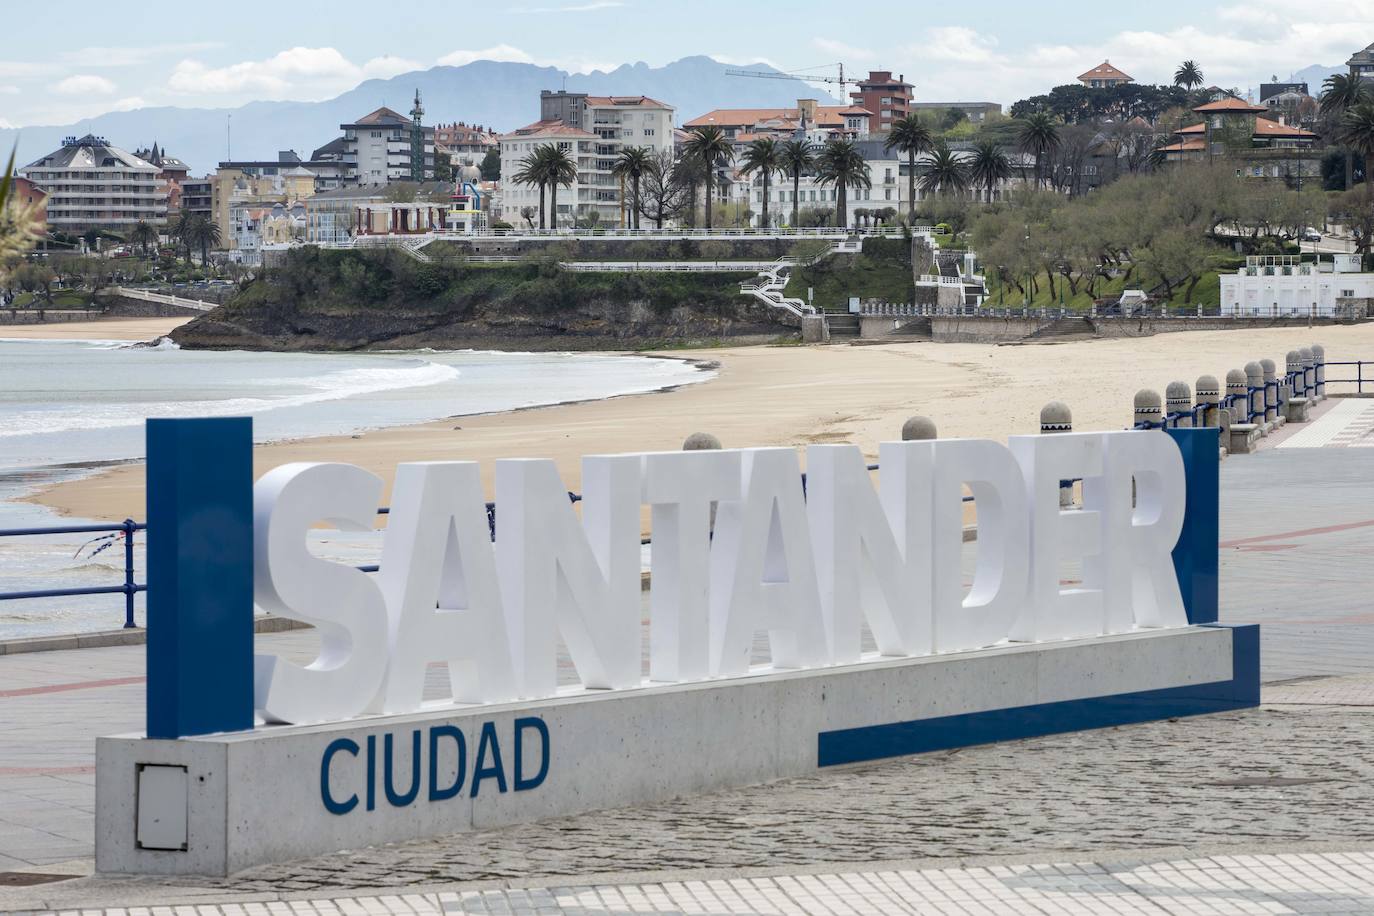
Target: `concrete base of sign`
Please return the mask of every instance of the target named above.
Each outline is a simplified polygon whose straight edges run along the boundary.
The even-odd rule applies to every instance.
[[[1230,428],[1229,452],[1233,454],[1248,454],[1253,452],[1262,434],[1259,425],[1247,423],[1233,423]]]
[[[1259,700],[1258,627],[1200,626],[907,659],[876,659],[849,666],[793,672],[767,671],[736,679],[611,691],[578,690],[549,700],[479,707],[444,707],[404,716],[376,717],[318,726],[262,726],[253,731],[175,740],[122,736],[97,741],[96,865],[100,872],[225,875],[248,867],[344,849],[493,827],[671,798],[814,773],[817,768],[982,743],[1254,706]],[[149,766],[186,768],[177,799],[158,799],[159,830],[140,829],[139,774]],[[149,848],[148,836],[185,836],[185,849]],[[184,833],[175,803],[184,796]]]
[[[1310,414],[1310,401],[1304,397],[1293,397],[1286,403],[1287,419],[1291,422],[1308,422]]]

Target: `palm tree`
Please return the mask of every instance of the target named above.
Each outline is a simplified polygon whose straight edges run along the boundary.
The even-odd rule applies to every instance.
[[[867,163],[854,141],[844,139],[831,139],[816,158],[817,179],[821,185],[834,184],[837,189],[837,225],[848,228],[847,209],[847,190],[850,186],[857,188],[870,188],[872,184]]]
[[[534,151],[523,158],[519,164],[519,168],[512,177],[512,181],[516,183],[537,185],[539,189],[539,229],[546,229],[545,208],[545,190],[547,183],[547,172],[545,164],[547,146],[537,146]]]
[[[1360,154],[1364,160],[1364,182],[1370,205],[1374,207],[1374,100],[1366,100],[1345,111],[1340,121],[1339,134],[1339,141],[1351,150]]]
[[[928,127],[917,114],[912,113],[893,122],[889,133],[884,143],[884,151],[890,151],[895,148],[906,154],[907,158],[910,216],[913,223],[916,215],[916,159],[918,155],[930,151],[933,147],[933,137]]]
[[[185,251],[186,263],[190,266],[192,258],[191,252],[193,247],[197,224],[202,215],[182,210],[175,221],[169,228],[168,234],[174,239],[181,244]]]
[[[801,175],[815,167],[815,145],[804,139],[796,139],[783,142],[780,146],[780,170],[790,177],[793,183],[793,208],[791,224],[793,228],[797,228],[799,216],[799,188]]]
[[[145,260],[148,256],[149,248],[156,245],[159,239],[159,234],[156,228],[144,220],[140,220],[129,232],[129,242],[140,247]]]
[[[970,178],[968,169],[948,147],[942,143],[934,152],[927,172],[921,178],[920,184],[922,192],[928,194],[961,193],[969,188]]]
[[[203,214],[193,214],[188,229],[186,241],[188,248],[188,262],[189,260],[189,247],[196,244],[201,250],[201,263],[204,268],[208,263],[208,252],[211,247],[218,247],[222,240],[219,224]]]
[[[734,146],[719,126],[709,125],[694,128],[690,131],[690,135],[683,148],[684,152],[696,156],[706,167],[705,227],[709,230],[712,226],[712,203],[715,171],[718,166],[732,161],[734,157]]]
[[[761,138],[751,142],[746,148],[742,157],[740,171],[745,177],[759,171],[762,175],[762,227],[770,227],[769,202],[772,173],[782,171],[782,149],[776,140],[771,138]]]
[[[1056,150],[1059,145],[1059,134],[1057,122],[1052,116],[1044,112],[1034,112],[1021,119],[1017,135],[1018,146],[1024,152],[1031,153],[1035,158],[1036,186],[1040,187],[1042,180],[1042,161],[1044,156]]]
[[[546,144],[547,151],[544,155],[543,167],[550,192],[550,209],[553,228],[558,229],[557,191],[559,186],[570,187],[577,177],[576,163],[561,146]]]
[[[634,229],[640,229],[640,185],[642,176],[650,166],[653,155],[648,147],[629,147],[621,150],[612,168],[612,174],[621,179],[630,181],[632,201],[631,224]]]
[[[1184,60],[1175,72],[1173,79],[1173,84],[1190,91],[1203,84],[1204,78],[1202,71],[1194,60]]]
[[[969,176],[977,185],[986,188],[986,201],[991,202],[994,189],[997,184],[1010,178],[1013,173],[1011,162],[1001,145],[992,140],[983,140],[975,144],[972,158],[969,163]]]
[[[684,223],[696,227],[697,209],[698,185],[705,179],[705,167],[695,155],[684,152],[672,166],[670,177],[672,182],[686,189],[685,216]]]
[[[1319,104],[1321,113],[1339,122],[1345,113],[1374,97],[1374,87],[1359,75],[1336,74],[1326,79],[1323,84],[1323,89]],[[1347,149],[1345,161],[1345,189],[1349,190],[1353,185],[1353,151]]]

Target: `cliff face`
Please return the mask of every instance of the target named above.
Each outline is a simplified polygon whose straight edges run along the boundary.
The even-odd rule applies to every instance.
[[[700,344],[718,341],[763,342],[796,335],[796,330],[782,322],[783,316],[740,295],[738,285],[743,275],[701,274],[598,274],[562,272],[552,261],[495,266],[469,266],[458,260],[421,264],[398,251],[294,251],[283,266],[267,271],[225,305],[180,327],[171,336],[180,346],[194,348],[293,350],[307,349],[336,350],[434,347],[446,349],[590,350]]]

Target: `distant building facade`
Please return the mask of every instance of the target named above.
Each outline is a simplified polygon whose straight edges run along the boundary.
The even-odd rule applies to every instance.
[[[726,137],[740,146],[759,138],[790,139],[794,137],[804,137],[815,142],[823,142],[832,138],[858,139],[868,136],[872,130],[873,112],[858,106],[822,106],[814,99],[799,99],[795,108],[757,108],[715,109],[689,121],[683,126],[689,130],[705,126],[716,126],[721,128]]]
[[[68,137],[60,148],[20,169],[19,174],[47,192],[47,220],[51,229],[73,234],[99,228],[123,233],[141,220],[155,225],[165,223],[167,212],[166,194],[159,179],[160,168],[89,133],[82,138]]]
[[[1251,256],[1244,267],[1231,274],[1220,274],[1220,301],[1222,315],[1255,316],[1333,317],[1339,313],[1342,300],[1374,299],[1374,273],[1361,272],[1360,255],[1336,254],[1331,265],[1303,263],[1295,256]]]
[[[348,167],[348,184],[384,185],[391,182],[412,180],[412,132],[415,122],[389,108],[381,107],[351,123],[341,125],[343,145],[343,161]],[[433,178],[434,158],[434,127],[421,127],[423,150],[423,178]]]
[[[900,74],[894,80],[890,71],[870,71],[867,78],[858,82],[856,91],[850,92],[851,107],[865,110],[873,114],[868,126],[870,131],[876,133],[885,133],[889,131],[893,122],[911,114],[912,93],[913,85],[904,81],[904,76]]]
[[[964,112],[970,122],[977,124],[982,124],[990,117],[1001,115],[1003,110],[1001,103],[989,102],[911,102],[910,109],[915,112],[947,110],[955,110]]]
[[[1351,76],[1359,76],[1365,79],[1374,79],[1374,42],[1368,46],[1352,55],[1353,56],[1346,62]]]
[[[1109,60],[1104,60],[1101,64],[1078,76],[1077,80],[1085,86],[1092,89],[1105,88],[1111,88],[1118,85],[1134,82],[1133,78],[1111,64]]]
[[[1321,153],[1313,148],[1318,136],[1313,132],[1261,116],[1271,112],[1268,107],[1253,105],[1233,96],[1193,108],[1203,120],[1175,132],[1175,141],[1158,149],[1167,162],[1228,160],[1234,162],[1238,176],[1258,178],[1279,178],[1301,182],[1319,175]]]

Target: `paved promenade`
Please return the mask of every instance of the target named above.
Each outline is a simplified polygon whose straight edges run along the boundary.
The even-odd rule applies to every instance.
[[[498,830],[363,850],[254,869],[223,880],[80,877],[18,888],[0,874],[0,910],[162,904],[230,904],[222,912],[970,912],[1374,912],[1374,604],[1374,495],[1368,465],[1345,448],[1283,447],[1223,463],[1222,619],[1264,624],[1264,706],[1259,710],[1044,738],[888,761],[712,795]],[[142,648],[117,647],[0,657],[0,872],[88,875],[92,853],[93,737],[142,728]],[[285,652],[309,654],[310,632],[260,637]],[[292,898],[289,909],[250,903]]]

